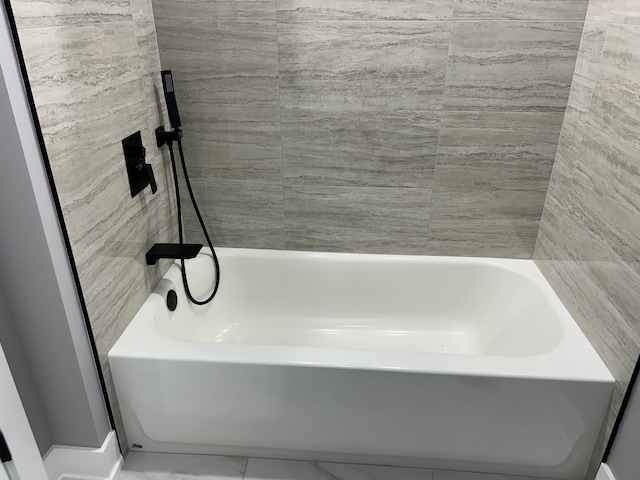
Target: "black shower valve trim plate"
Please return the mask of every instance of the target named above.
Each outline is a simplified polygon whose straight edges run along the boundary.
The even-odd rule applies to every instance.
[[[141,132],[139,131],[122,140],[123,150],[129,181],[131,196],[134,197],[149,185],[154,194],[158,191],[154,173],[151,165],[146,162],[146,150],[142,142]]]

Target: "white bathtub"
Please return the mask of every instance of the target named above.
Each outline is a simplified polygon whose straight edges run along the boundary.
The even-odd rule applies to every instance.
[[[612,392],[613,378],[532,261],[468,258],[363,255],[232,249],[219,249],[222,278],[219,294],[209,307],[192,307],[185,299],[177,264],[172,267],[110,352],[109,359],[129,443],[142,451],[239,455],[427,467],[582,480]],[[203,257],[191,261],[188,267],[201,294],[210,280],[210,259]],[[165,292],[171,287],[178,292],[178,309],[170,313],[165,304]]]

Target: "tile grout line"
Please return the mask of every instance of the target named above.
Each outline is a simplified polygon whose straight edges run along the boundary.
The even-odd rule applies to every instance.
[[[244,467],[244,469],[242,475],[242,480],[245,480],[246,476],[246,473],[248,468],[249,462],[251,459],[251,457],[246,457],[246,461]]]
[[[436,149],[436,155],[431,186],[431,193],[429,203],[429,215],[427,225],[427,236],[425,245],[428,255],[429,251],[430,237],[431,235],[434,193],[436,188],[437,170],[440,153],[440,142],[442,134],[443,118],[444,116],[447,81],[449,74],[450,61],[452,48],[454,30],[452,21],[449,31],[449,42],[447,52],[447,57],[443,85],[440,115],[440,119],[438,131],[438,139]]]
[[[287,248],[287,233],[285,185],[285,172],[283,148],[282,119],[281,81],[280,62],[280,53],[279,49],[280,41],[280,31],[279,27],[280,21],[278,17],[278,7],[277,2],[274,2],[275,13],[275,30],[276,52],[276,66],[277,76],[278,98],[278,123],[280,150],[281,178],[282,192],[282,211],[283,215],[282,220],[282,226],[283,242],[282,247],[285,251]]]

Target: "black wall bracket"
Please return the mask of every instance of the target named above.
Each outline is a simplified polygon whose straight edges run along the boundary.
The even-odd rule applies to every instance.
[[[157,186],[151,164],[146,163],[146,150],[143,145],[140,130],[132,135],[122,140],[123,147],[130,186],[131,196],[135,196],[148,186],[151,186],[152,193],[157,193]]]
[[[164,126],[160,126],[155,130],[157,146],[160,147],[166,144],[169,144],[182,138],[183,134],[182,130],[179,128],[169,131],[165,130]]]

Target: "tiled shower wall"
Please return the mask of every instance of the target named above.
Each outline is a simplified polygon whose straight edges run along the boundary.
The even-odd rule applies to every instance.
[[[162,67],[173,70],[185,133],[185,147],[197,195],[216,245],[230,246],[364,252],[524,257],[532,256],[574,68],[587,5],[587,0],[512,0],[500,3],[481,0],[381,1],[337,0],[263,0],[243,1],[153,0]],[[192,214],[185,225],[192,238],[199,233]]]
[[[640,187],[640,8],[636,0],[591,0],[565,119],[550,184],[534,258],[541,269],[610,369],[617,381],[611,413],[599,446],[600,453],[608,437],[640,351]]]
[[[144,264],[144,253],[152,243],[172,240],[175,220],[167,182],[167,161],[155,147],[154,128],[163,123],[154,85],[159,82],[159,59],[150,0],[85,0],[81,2],[60,0],[12,0],[12,5],[19,31],[19,35],[54,177],[91,322],[118,427],[120,441],[125,440],[107,361],[106,354],[168,267],[167,261],[154,268]],[[147,149],[147,161],[153,165],[159,189],[155,196],[148,189],[131,199],[126,172],[121,140],[140,129]]]

